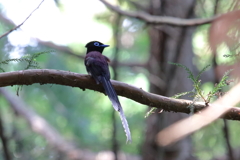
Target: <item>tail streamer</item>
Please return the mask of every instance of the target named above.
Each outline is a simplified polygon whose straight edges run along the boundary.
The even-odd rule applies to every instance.
[[[123,127],[127,138],[127,142],[131,143],[132,142],[131,135],[131,134],[128,123],[123,111],[122,107],[120,103],[117,95],[110,81],[111,80],[108,80],[104,77],[102,77],[102,83],[106,93],[111,101],[114,109],[119,112],[120,118],[122,122]]]

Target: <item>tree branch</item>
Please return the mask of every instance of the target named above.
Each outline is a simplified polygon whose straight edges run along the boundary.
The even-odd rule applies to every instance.
[[[97,85],[93,79],[89,75],[79,74],[67,71],[54,70],[46,69],[31,69],[33,70],[16,71],[12,72],[0,73],[0,87],[10,86],[15,85],[30,85],[35,83],[46,84],[56,84],[69,86],[74,87],[78,87],[84,90],[87,89],[98,91],[104,93],[103,89],[101,85]],[[156,107],[164,110],[165,111],[180,112],[190,114],[190,105],[194,102],[187,100],[170,98],[155,94],[149,93],[139,88],[120,82],[111,80],[112,83],[118,95],[131,99],[139,103],[152,107]],[[234,120],[240,120],[240,109],[235,107],[231,107],[229,111],[222,116],[222,118]],[[206,108],[204,102],[195,102],[194,105],[194,111],[197,112],[205,108]]]
[[[21,27],[31,16],[41,5],[44,1],[45,0],[42,0],[38,6],[36,7],[38,8],[35,8],[23,22],[17,26],[7,32],[0,36],[0,39],[6,36],[13,31]]]
[[[193,26],[205,24],[210,23],[215,20],[221,16],[215,16],[210,18],[200,19],[186,19],[171,17],[161,16],[157,16],[151,15],[145,12],[137,12],[125,11],[121,9],[118,7],[112,5],[104,0],[100,0],[103,4],[111,10],[125,16],[136,18],[144,21],[151,24],[167,24],[177,26]]]

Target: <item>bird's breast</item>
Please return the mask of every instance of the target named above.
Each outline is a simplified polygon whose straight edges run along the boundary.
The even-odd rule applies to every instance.
[[[94,51],[87,53],[87,54],[85,58],[85,61],[99,61],[105,63],[107,63],[109,59],[107,58],[99,52],[95,51]]]

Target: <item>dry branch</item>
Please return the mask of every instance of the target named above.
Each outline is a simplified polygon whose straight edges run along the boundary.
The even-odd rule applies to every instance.
[[[0,87],[10,86],[15,85],[31,85],[35,83],[46,84],[56,84],[69,86],[74,87],[78,87],[84,90],[87,89],[103,92],[101,85],[97,85],[93,79],[89,75],[79,74],[67,71],[54,70],[46,69],[33,69],[31,70],[18,71],[12,72],[0,73]],[[156,107],[164,110],[165,111],[179,112],[186,113],[190,113],[190,109],[188,106],[194,102],[187,100],[170,98],[155,94],[149,93],[139,88],[120,82],[111,80],[112,83],[118,95],[131,99],[139,103],[152,107]],[[236,120],[240,120],[240,109],[235,107],[231,107],[229,111],[222,116],[223,118],[227,119]],[[194,111],[197,112],[205,108],[205,104],[202,102],[194,103],[195,108]]]
[[[103,4],[111,10],[120,14],[123,15],[130,17],[139,19],[151,24],[167,24],[177,26],[193,26],[205,24],[210,23],[218,18],[220,16],[215,16],[210,18],[200,19],[199,18],[195,19],[185,19],[172,17],[162,16],[157,16],[151,15],[145,12],[137,12],[125,11],[121,9],[118,7],[112,5],[104,0],[100,0]]]
[[[31,16],[41,5],[44,1],[45,0],[42,0],[38,6],[36,6],[38,7],[34,9],[24,21],[20,24],[16,26],[12,29],[8,31],[2,35],[1,34],[0,39],[6,36],[13,31],[16,30],[22,26]]]

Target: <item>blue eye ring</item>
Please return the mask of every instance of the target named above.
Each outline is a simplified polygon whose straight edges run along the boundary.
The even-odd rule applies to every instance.
[[[99,43],[98,42],[94,42],[95,47],[96,46],[99,46]]]

